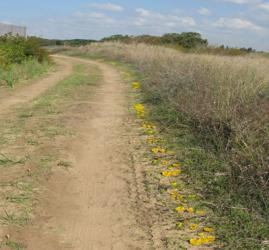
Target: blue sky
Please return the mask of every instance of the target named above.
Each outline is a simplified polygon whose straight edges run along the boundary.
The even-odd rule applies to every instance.
[[[27,26],[29,35],[36,35],[48,38],[88,38],[97,39],[114,34],[128,34],[132,35],[143,34],[148,34],[159,35],[170,32],[176,32],[191,31],[200,32],[211,44],[218,45],[222,44],[240,47],[252,47],[261,50],[269,50],[269,0],[149,0],[145,1],[139,0],[134,1],[126,0],[107,1],[93,0],[48,0],[44,1],[36,0],[10,0],[0,2],[0,22],[12,23]]]

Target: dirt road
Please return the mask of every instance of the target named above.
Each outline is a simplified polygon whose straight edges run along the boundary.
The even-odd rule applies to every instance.
[[[83,64],[92,67],[98,67],[103,77],[94,90],[86,105],[76,103],[68,122],[76,132],[77,136],[73,139],[64,141],[64,145],[59,145],[61,152],[72,165],[68,172],[55,168],[45,184],[46,190],[39,199],[33,220],[24,230],[19,229],[18,237],[23,243],[26,250],[59,250],[63,249],[86,250],[100,250],[113,249],[117,250],[146,249],[151,249],[152,244],[148,232],[138,221],[136,217],[137,201],[136,179],[132,163],[132,146],[130,146],[130,134],[127,96],[128,86],[123,81],[119,72],[113,67],[103,63],[60,56],[55,56],[55,60],[61,65],[61,71],[53,74],[39,82],[26,88],[2,101],[0,113],[4,113],[15,105],[30,101],[45,90],[56,84],[59,80],[72,73],[72,64]]]

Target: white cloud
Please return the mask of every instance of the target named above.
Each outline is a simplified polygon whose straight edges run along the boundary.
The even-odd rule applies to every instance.
[[[201,8],[197,10],[198,13],[202,15],[207,16],[211,14],[210,10],[209,10],[206,8]]]
[[[92,12],[88,13],[77,11],[72,15],[80,21],[84,22],[88,22],[102,24],[111,24],[116,22],[116,20],[110,17],[103,13],[99,12]]]
[[[161,14],[157,12],[153,12],[142,8],[138,8],[137,10],[136,8],[136,13],[141,17],[146,18],[159,19],[164,20],[166,18],[165,15]]]
[[[258,5],[258,8],[266,11],[269,11],[269,4],[267,1],[266,3],[262,3]]]
[[[238,18],[229,18],[221,17],[212,25],[219,28],[232,29],[244,29],[258,31],[263,29],[260,26],[256,25],[250,21]]]
[[[90,7],[101,10],[111,11],[116,12],[120,12],[124,10],[124,8],[122,6],[111,3],[107,2],[109,3],[105,3],[101,4],[97,3],[89,4]]]
[[[161,27],[165,26],[172,27],[192,27],[196,26],[196,22],[195,22],[194,18],[193,18],[189,16],[182,16],[167,14],[163,14],[156,12],[151,11],[141,8],[137,8],[139,9],[136,9],[137,16],[135,19],[134,24],[138,26],[150,26]]]

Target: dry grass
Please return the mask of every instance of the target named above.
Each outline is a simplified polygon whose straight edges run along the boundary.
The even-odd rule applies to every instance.
[[[203,149],[214,155],[221,163],[206,169],[210,169],[210,179],[215,175],[221,176],[221,183],[213,182],[220,187],[213,189],[218,191],[215,195],[225,195],[230,200],[223,202],[223,208],[240,204],[250,212],[254,211],[267,221],[269,212],[269,114],[269,60],[258,56],[230,57],[208,55],[184,54],[171,49],[140,44],[134,45],[129,45],[118,43],[98,43],[76,49],[72,52],[74,54],[94,57],[101,56],[113,60],[119,60],[126,63],[134,64],[138,72],[142,73],[144,80],[142,86],[146,101],[159,109],[159,120],[164,126],[179,130],[184,123],[194,135],[195,139]]]

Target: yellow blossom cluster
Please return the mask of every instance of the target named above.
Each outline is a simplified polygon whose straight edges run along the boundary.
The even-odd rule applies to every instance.
[[[134,108],[136,112],[138,118],[143,118],[145,115],[145,108],[143,104],[138,103],[134,105]]]
[[[171,199],[175,202],[179,202],[179,206],[175,208],[175,210],[182,221],[181,221],[176,224],[176,229],[182,229],[184,228],[192,232],[196,232],[196,236],[194,238],[188,239],[189,244],[193,246],[205,245],[215,242],[214,229],[211,227],[197,224],[197,221],[193,220],[198,217],[202,217],[206,216],[206,212],[203,210],[197,210],[193,208],[189,202],[197,199],[196,195],[181,194],[178,189],[183,186],[179,184],[175,179],[170,182],[171,187],[168,191]],[[157,165],[165,169],[161,173],[163,177],[167,177],[174,178],[180,176],[182,167],[180,163],[174,161],[175,157],[175,153],[170,151],[164,146],[164,142],[156,136],[157,132],[155,124],[149,122],[145,120],[146,115],[145,106],[140,103],[136,103],[134,106],[135,111],[138,118],[143,119],[143,123],[141,124],[141,128],[146,136],[146,143],[151,146],[151,152],[154,156],[153,157],[152,164]],[[141,88],[141,84],[138,82],[132,82],[132,88],[136,90]]]
[[[180,175],[181,171],[182,170],[174,170],[170,171],[163,171],[162,174],[164,177],[176,177]]]
[[[153,136],[148,136],[146,140],[147,144],[155,144],[156,142],[156,138]]]
[[[157,153],[161,154],[164,154],[166,151],[167,150],[161,147],[155,147],[151,149],[151,152],[155,154],[159,154]]]
[[[215,236],[209,235],[201,235],[203,236],[198,236],[200,237],[190,239],[190,244],[194,246],[207,245],[205,244],[213,243],[215,240]]]
[[[194,209],[191,207],[184,206],[180,206],[175,209],[178,213],[182,213],[186,212],[191,214],[194,213]]]
[[[132,84],[132,88],[136,90],[141,88],[141,86],[140,82],[133,82]]]
[[[144,122],[144,124],[143,122],[141,126],[144,130],[145,134],[150,135],[151,135],[155,134],[156,126],[150,123]]]

